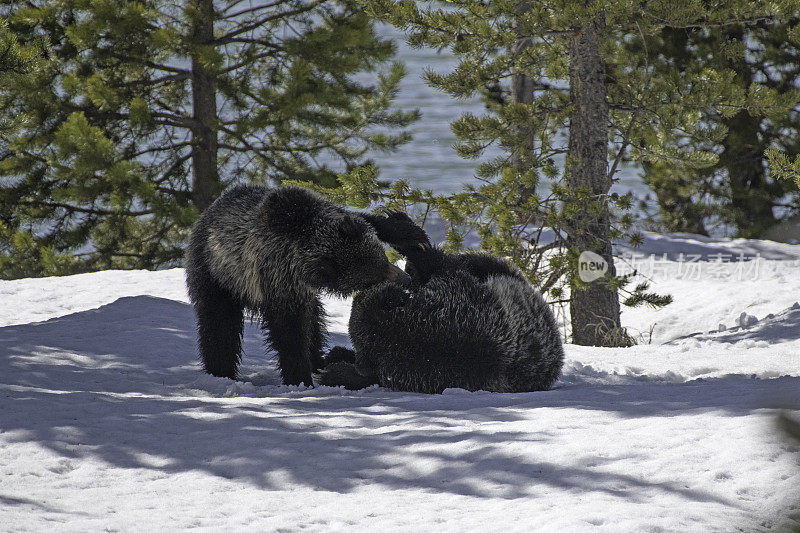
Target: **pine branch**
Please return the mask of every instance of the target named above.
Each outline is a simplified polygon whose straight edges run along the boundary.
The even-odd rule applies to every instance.
[[[183,128],[193,129],[199,127],[199,122],[195,119],[172,113],[154,112],[150,114],[154,118],[164,120],[156,120],[155,122],[162,125],[168,125]],[[126,118],[128,116],[123,114]]]
[[[52,201],[41,201],[35,202],[22,200],[18,200],[15,204],[30,207],[39,208],[43,207],[52,208],[62,208],[72,212],[101,215],[113,215],[140,216],[153,214],[154,210],[138,210],[136,211],[120,209],[87,208],[80,207],[75,205]]]
[[[773,15],[740,19],[735,19],[727,21],[712,22],[706,21],[683,25],[672,25],[668,19],[660,19],[644,11],[641,12],[659,21],[666,27],[672,29],[699,29],[718,28],[734,26],[755,26],[764,22],[774,22],[778,19]]]
[[[220,17],[222,20],[226,20],[233,19],[240,16],[256,12],[283,4],[288,2],[291,0],[279,0],[272,2],[255,6],[248,8],[242,9],[236,12],[232,13],[226,13],[230,7],[223,10],[224,16]]]
[[[652,73],[649,67],[649,54],[641,28],[637,22],[637,28],[644,44],[644,52],[645,70],[648,74],[637,106],[633,112],[623,137],[621,144],[608,175],[609,179],[613,180],[619,164],[630,142],[630,136],[636,121],[642,108],[650,88],[652,79]]]
[[[116,52],[110,49],[109,52],[113,57],[125,62],[143,65],[154,69],[191,76],[191,69],[186,69],[158,63],[139,57],[130,56]]]
[[[126,154],[126,159],[134,159],[143,155],[151,153],[156,153],[166,151],[170,151],[189,146],[191,146],[191,141],[185,141],[178,143],[172,143],[165,145],[161,145],[153,146],[134,152]]]
[[[272,50],[247,57],[242,61],[233,64],[221,70],[221,73],[226,74],[248,65],[255,63],[262,59],[269,57],[275,57],[278,53],[286,51],[284,48],[277,46]]]
[[[138,79],[116,84],[111,84],[110,87],[115,88],[129,88],[136,87],[155,86],[167,83],[191,78],[191,71],[185,71],[185,72],[170,74],[152,79]]]
[[[305,6],[291,10],[268,15],[221,36],[213,40],[210,44],[217,45],[221,45],[228,44],[230,39],[247,32],[255,29],[269,22],[294,16],[311,11],[328,0],[314,0]]]

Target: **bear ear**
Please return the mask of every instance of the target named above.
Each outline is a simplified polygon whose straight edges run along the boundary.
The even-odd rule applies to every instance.
[[[338,226],[339,231],[342,236],[348,239],[357,240],[362,239],[366,233],[368,228],[366,224],[365,224],[353,216],[348,214],[342,218],[342,219]]]
[[[284,187],[271,191],[266,196],[263,203],[263,214],[270,228],[281,233],[293,233],[302,232],[311,227],[320,210],[313,194],[298,187]]]

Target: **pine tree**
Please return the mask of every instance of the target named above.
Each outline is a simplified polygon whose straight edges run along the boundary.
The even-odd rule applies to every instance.
[[[713,108],[725,117],[744,106],[748,94],[734,81],[735,72],[728,68],[692,68],[667,72],[655,68],[649,42],[666,28],[685,30],[766,23],[785,19],[794,7],[793,2],[730,1],[712,9],[699,0],[632,1],[570,0],[533,2],[516,0],[496,1],[454,0],[443,6],[395,0],[362,0],[368,12],[407,31],[412,46],[449,47],[461,61],[452,73],[427,73],[428,83],[458,98],[482,93],[488,106],[486,116],[464,115],[451,125],[458,139],[456,150],[464,157],[479,158],[489,146],[499,147],[503,155],[481,163],[476,174],[485,184],[448,199],[410,190],[403,184],[394,187],[393,201],[399,201],[399,194],[434,205],[451,224],[450,243],[456,247],[465,227],[477,228],[485,250],[513,259],[535,283],[559,299],[565,298],[564,284],[569,285],[573,343],[594,345],[630,343],[630,339],[621,328],[618,291],[628,280],[615,275],[610,243],[629,231],[631,216],[619,212],[630,206],[630,198],[609,194],[617,172],[624,160],[702,168],[716,163],[717,155],[707,150],[683,151],[668,142],[677,130],[719,137],[719,131],[705,132],[701,112]],[[609,265],[607,274],[599,280],[586,281],[579,276],[580,252],[593,252]],[[640,285],[629,294],[628,303],[667,301],[644,296]],[[541,242],[545,225],[554,232],[554,243]],[[550,193],[542,188],[542,178],[555,180]],[[557,158],[566,156],[563,174],[559,176]],[[639,40],[637,48],[620,45]]]
[[[10,277],[17,277],[25,273],[36,269],[39,264],[46,261],[51,271],[57,271],[67,265],[64,260],[58,260],[50,248],[36,249],[29,235],[24,232],[18,232],[8,226],[8,216],[0,216],[0,271],[5,273]],[[9,28],[6,20],[0,18],[0,87],[8,84],[17,76],[31,75],[40,68],[48,51],[43,40],[32,39],[23,44]],[[0,162],[9,156],[10,152],[7,145],[2,139],[9,138],[18,132],[22,125],[19,117],[10,117],[0,123]],[[4,101],[0,100],[0,106],[6,106]],[[5,107],[0,107],[4,111]]]
[[[6,147],[0,162],[0,221],[4,226],[0,276],[19,275],[19,254],[29,257],[26,275],[108,268],[149,268],[179,263],[186,234],[194,219],[232,182],[276,183],[289,178],[333,184],[336,172],[362,163],[368,149],[390,150],[408,139],[399,130],[417,115],[390,109],[404,67],[397,63],[384,67],[394,54],[393,44],[374,35],[372,22],[349,0],[279,0],[267,2],[192,0],[178,3],[161,0],[45,0],[3,3],[0,13],[20,43],[46,39],[50,58],[35,71],[5,76],[0,87],[0,142]]]
[[[27,73],[35,70],[42,59],[42,55],[45,51],[43,43],[34,41],[27,46],[22,44],[14,33],[9,30],[7,20],[0,19],[0,75],[5,77],[14,74]]]
[[[677,131],[674,143],[683,150],[707,150],[719,155],[718,162],[703,169],[684,168],[674,165],[645,166],[645,178],[656,193],[665,227],[671,231],[687,231],[706,234],[708,225],[720,222],[733,229],[738,237],[755,238],[777,222],[774,207],[783,207],[785,216],[796,213],[800,207],[797,194],[787,203],[787,193],[791,191],[791,184],[769,179],[765,162],[765,152],[770,147],[777,147],[791,155],[800,154],[800,115],[798,111],[800,71],[800,18],[796,17],[782,23],[763,22],[749,26],[740,25],[690,30],[667,29],[649,39],[647,47],[661,51],[653,61],[660,70],[695,68],[729,69],[736,74],[733,80],[747,95],[744,106],[732,114],[722,115],[712,108],[703,112],[702,123],[720,131],[720,139],[696,138]]]

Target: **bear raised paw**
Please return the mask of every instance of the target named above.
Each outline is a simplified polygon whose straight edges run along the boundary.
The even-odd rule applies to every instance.
[[[361,291],[354,297],[349,329],[355,351],[334,347],[317,379],[320,384],[357,389],[376,384],[395,390],[426,393],[439,393],[446,388],[503,392],[523,392],[549,389],[558,378],[563,362],[563,348],[555,319],[548,305],[518,270],[506,262],[485,254],[447,254],[430,245],[426,237],[413,240],[414,230],[408,228],[404,231],[394,228],[395,235],[403,235],[402,242],[387,241],[407,257],[406,269],[413,279],[413,286],[409,291],[396,284],[387,283]],[[371,220],[381,234],[381,225],[413,225],[410,219],[400,213],[392,213],[382,220]]]
[[[312,384],[312,372],[322,366],[322,352],[325,340],[324,311],[318,295],[323,291],[343,296],[385,281],[407,283],[411,278],[388,261],[375,229],[359,214],[346,211],[306,189],[295,187],[270,188],[253,186],[238,186],[226,192],[204,212],[193,228],[185,261],[188,292],[197,318],[200,355],[206,372],[217,376],[235,378],[240,360],[244,313],[246,309],[260,319],[270,342],[277,353],[280,370],[284,384]]]

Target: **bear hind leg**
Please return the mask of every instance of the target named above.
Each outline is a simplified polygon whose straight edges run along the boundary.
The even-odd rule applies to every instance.
[[[320,300],[316,299],[311,305],[309,317],[310,325],[309,329],[310,339],[310,359],[312,372],[316,372],[325,365],[324,356],[324,349],[326,342],[326,325],[324,308]]]

